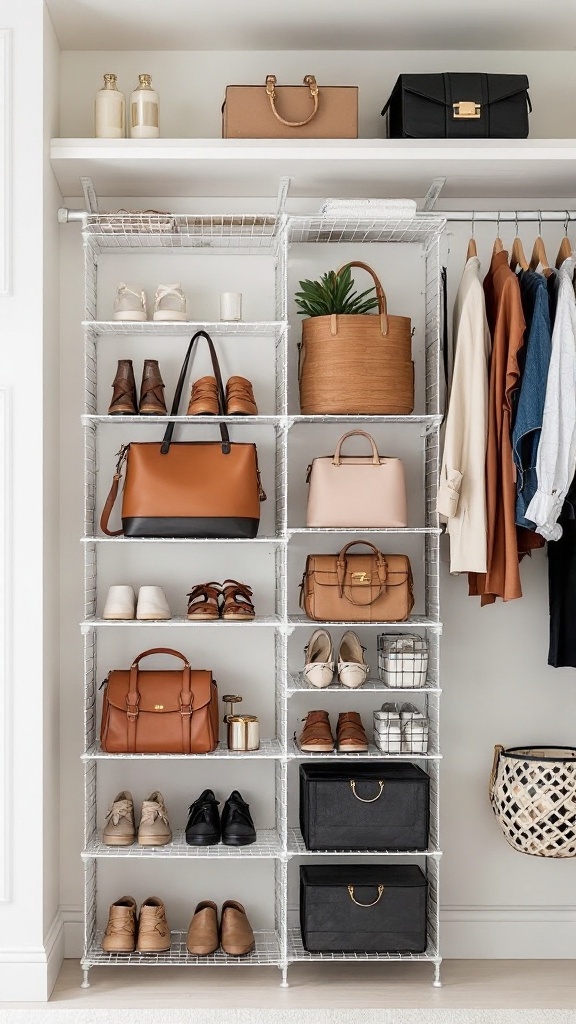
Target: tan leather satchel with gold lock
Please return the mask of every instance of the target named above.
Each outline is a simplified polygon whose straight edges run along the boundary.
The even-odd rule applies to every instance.
[[[363,541],[351,541],[336,555],[308,555],[302,581],[300,603],[306,615],[315,621],[356,622],[402,622],[408,618],[414,604],[411,568],[409,558],[403,554],[384,555],[371,542]],[[349,549],[359,544],[369,548],[369,552],[350,554]]]
[[[164,648],[146,650],[136,657],[128,670],[113,670],[108,675],[104,692],[101,723],[101,750],[110,753],[202,754],[212,752],[218,744],[218,704],[217,685],[210,670],[193,670],[186,657],[176,650]],[[184,663],[182,670],[139,670],[139,664],[144,658],[158,654],[172,655]]]

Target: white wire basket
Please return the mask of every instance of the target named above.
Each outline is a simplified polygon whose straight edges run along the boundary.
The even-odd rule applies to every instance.
[[[396,689],[420,688],[425,686],[427,677],[429,648],[429,642],[427,638],[416,634],[403,633],[401,634],[379,634],[377,638],[378,662],[378,672],[380,678],[386,686]]]

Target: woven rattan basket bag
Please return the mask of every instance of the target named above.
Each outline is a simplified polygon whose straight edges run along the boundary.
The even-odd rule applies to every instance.
[[[411,354],[411,321],[408,317],[388,315],[385,292],[374,270],[364,263],[352,262],[345,266],[363,268],[374,278],[380,314],[335,314],[308,318],[303,321],[299,368],[300,398],[301,410],[304,415],[325,414],[352,414],[399,415],[410,414],[414,407],[414,369]]]
[[[490,798],[494,812],[507,841],[515,850],[529,855],[552,858],[576,857],[576,748],[550,747],[506,748],[496,745],[494,755],[494,761],[490,781]]]

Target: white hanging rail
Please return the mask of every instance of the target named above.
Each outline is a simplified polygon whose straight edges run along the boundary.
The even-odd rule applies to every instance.
[[[492,222],[496,223],[537,222],[551,222],[566,223],[576,221],[576,211],[565,210],[541,210],[537,209],[525,210],[516,210],[486,211],[446,211],[434,210],[435,214],[449,222]]]

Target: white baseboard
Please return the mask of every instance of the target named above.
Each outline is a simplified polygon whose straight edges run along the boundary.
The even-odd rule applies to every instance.
[[[61,908],[56,914],[49,929],[43,946],[33,946],[0,950],[0,989],[3,1001],[33,1001],[44,1002],[48,1000],[60,971],[65,952],[65,936],[64,919]]]
[[[440,943],[442,955],[448,959],[570,959],[576,957],[576,907],[540,906],[512,907],[493,907],[462,906],[441,908]]]

